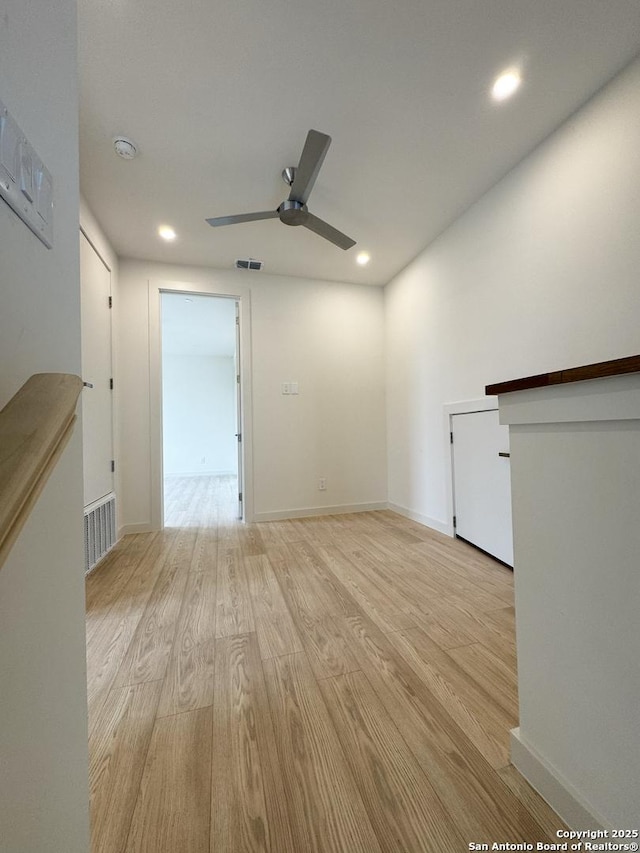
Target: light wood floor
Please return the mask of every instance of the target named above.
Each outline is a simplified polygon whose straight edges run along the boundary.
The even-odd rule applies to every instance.
[[[174,524],[161,533],[126,536],[87,579],[87,623],[93,853],[241,853],[260,850],[275,853],[407,851],[467,851],[470,843],[554,841],[562,823],[508,763],[508,732],[518,720],[511,572],[463,543],[448,539],[389,511],[244,525],[235,520],[235,491],[229,478],[172,479],[166,503]]]

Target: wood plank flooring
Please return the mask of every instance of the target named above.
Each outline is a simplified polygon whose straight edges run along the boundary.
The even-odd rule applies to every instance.
[[[358,853],[450,853],[469,849],[469,843],[554,841],[563,823],[508,762],[509,729],[518,724],[512,573],[478,551],[388,511],[242,525],[235,520],[235,490],[232,478],[171,478],[166,497],[167,528],[160,533],[126,536],[87,578],[87,625],[92,853]]]

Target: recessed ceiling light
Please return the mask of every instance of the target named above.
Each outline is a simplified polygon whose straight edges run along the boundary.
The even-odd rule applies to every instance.
[[[364,266],[370,261],[370,255],[366,252],[361,252],[356,256],[356,261],[359,265]]]
[[[496,100],[501,101],[511,97],[522,83],[520,72],[518,69],[509,69],[498,76],[495,81],[492,88],[492,97]]]
[[[176,237],[176,233],[174,229],[167,225],[163,225],[158,228],[158,233],[161,238],[169,242],[173,241]]]

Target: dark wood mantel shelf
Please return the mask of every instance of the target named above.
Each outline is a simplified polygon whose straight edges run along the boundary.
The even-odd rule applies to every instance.
[[[542,374],[494,384],[486,386],[485,391],[486,395],[496,395],[536,388],[602,378],[631,373],[640,372],[640,355],[628,357]]]

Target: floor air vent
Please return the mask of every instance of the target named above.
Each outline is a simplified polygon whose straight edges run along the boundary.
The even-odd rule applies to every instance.
[[[239,269],[255,271],[260,271],[263,267],[263,262],[255,259],[250,258],[248,259],[237,259],[235,262],[235,267]]]
[[[110,496],[100,502],[95,503],[85,509],[84,522],[85,573],[90,571],[115,543],[116,539],[115,496]]]

